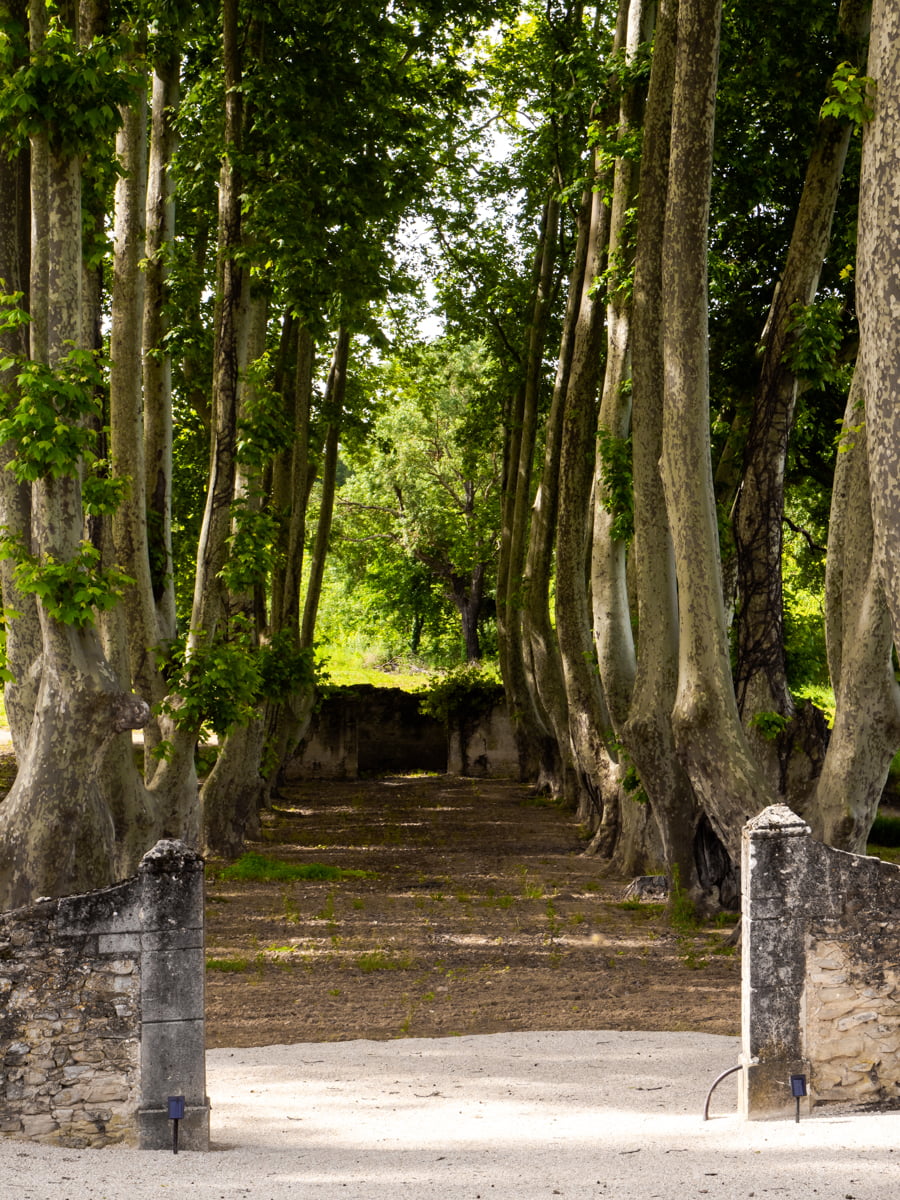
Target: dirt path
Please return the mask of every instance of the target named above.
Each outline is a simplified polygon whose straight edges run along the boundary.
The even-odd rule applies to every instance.
[[[374,873],[366,878],[260,883],[221,879],[222,862],[208,865],[207,1030],[210,1047],[367,1038],[422,1037],[521,1030],[609,1029],[695,1031],[736,1035],[739,1025],[739,962],[723,945],[728,929],[674,930],[659,905],[622,905],[625,880],[604,879],[597,861],[580,857],[582,843],[570,816],[536,802],[525,787],[505,782],[459,779],[447,775],[305,785],[291,789],[265,821],[264,840],[249,850],[294,863],[314,862]]]

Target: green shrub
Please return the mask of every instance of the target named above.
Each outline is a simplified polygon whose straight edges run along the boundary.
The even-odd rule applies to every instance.
[[[260,882],[304,880],[326,880],[333,881],[351,878],[370,878],[374,873],[361,870],[346,869],[320,863],[292,863],[282,860],[272,859],[254,852],[248,852],[222,870],[219,877],[225,880],[234,880]]]
[[[503,696],[503,688],[495,672],[478,663],[458,667],[429,679],[427,686],[420,694],[419,706],[422,713],[433,717],[448,725],[465,721],[473,721],[490,711]]]

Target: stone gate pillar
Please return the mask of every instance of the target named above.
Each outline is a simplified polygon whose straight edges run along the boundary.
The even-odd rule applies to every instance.
[[[139,870],[141,920],[141,1017],[139,1138],[141,1149],[166,1149],[172,1146],[172,1128],[168,1116],[168,1096],[185,1096],[185,1116],[179,1127],[179,1146],[186,1150],[209,1150],[209,1108],[205,1079],[205,1021],[204,877],[202,856],[181,842],[164,840],[157,843],[142,859]]]
[[[794,1115],[796,1102],[792,1096],[790,1075],[810,1073],[804,1054],[803,1004],[806,972],[805,917],[811,889],[817,885],[810,877],[810,827],[784,804],[769,807],[745,825],[742,836],[742,1038],[740,1085],[740,1112],[745,1118],[762,1119]]]

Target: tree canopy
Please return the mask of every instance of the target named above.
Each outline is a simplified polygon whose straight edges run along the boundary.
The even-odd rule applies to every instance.
[[[900,696],[894,674],[896,445],[886,383],[893,369],[889,296],[897,254],[883,206],[896,181],[890,145],[896,50],[890,6],[861,0],[656,0],[503,0],[188,5],[9,1],[0,7],[0,443],[0,512],[7,710],[20,772],[0,811],[0,902],[6,905],[115,879],[163,832],[230,854],[251,834],[314,705],[322,592],[345,627],[376,619],[413,655],[457,629],[460,658],[497,652],[524,776],[568,799],[594,833],[593,849],[625,871],[663,864],[701,906],[732,900],[741,823],[775,798],[791,804],[833,845],[862,847],[900,739]],[[199,784],[194,753],[210,731],[220,740],[215,768]],[[143,767],[131,755],[132,729],[143,729]]]

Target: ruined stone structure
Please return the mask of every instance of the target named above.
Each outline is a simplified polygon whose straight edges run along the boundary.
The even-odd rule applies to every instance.
[[[356,779],[360,773],[383,773],[421,770],[487,777],[517,777],[519,772],[518,750],[502,696],[492,709],[464,722],[459,722],[449,732],[439,720],[419,712],[419,697],[396,688],[376,688],[370,685],[353,685],[323,698],[300,748],[285,769],[284,781],[308,779]]]
[[[96,893],[50,900],[0,915],[0,1134],[79,1148],[123,1141],[153,1150],[173,1144],[167,1102],[171,1095],[184,1095],[187,1109],[179,1130],[180,1148],[208,1149],[209,1107],[205,1092],[203,860],[181,842],[161,841],[144,857],[136,877]]]
[[[805,1075],[809,1093],[804,1106],[833,1101],[900,1102],[900,867],[872,858],[839,851],[812,840],[809,827],[784,805],[769,807],[745,827],[742,839],[743,931],[741,1112],[751,1119],[795,1114],[789,1076]]]

